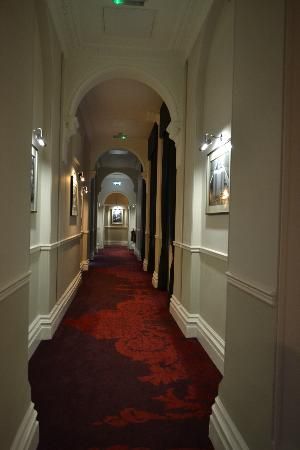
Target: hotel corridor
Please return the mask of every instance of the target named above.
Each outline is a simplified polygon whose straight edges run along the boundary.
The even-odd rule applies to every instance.
[[[29,371],[33,401],[37,410],[40,430],[40,450],[209,450],[213,448],[208,438],[209,417],[221,376],[196,339],[185,339],[169,313],[167,293],[154,289],[151,284],[151,274],[142,271],[141,265],[127,248],[111,247],[100,251],[84,276],[82,284],[77,294],[52,340],[42,342],[31,359]]]

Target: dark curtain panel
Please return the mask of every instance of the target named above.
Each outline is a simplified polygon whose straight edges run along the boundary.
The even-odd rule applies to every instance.
[[[169,137],[167,130],[167,128],[171,120],[167,106],[163,103],[160,113],[160,136],[163,140],[162,176],[161,214],[162,236],[162,244],[159,268],[158,281],[158,285],[159,289],[168,290],[171,296],[173,292],[174,272],[174,255],[173,242],[175,238],[175,218],[176,196],[176,150],[174,142]],[[170,243],[172,246],[172,252],[173,254],[169,276],[169,249]]]
[[[155,242],[156,220],[156,206],[157,184],[157,159],[158,137],[158,125],[154,123],[150,136],[148,140],[148,159],[151,163],[150,191],[150,212],[149,235],[149,241],[148,264],[148,272],[153,272],[155,268]]]
[[[142,181],[142,195],[141,218],[141,260],[143,261],[145,257],[145,241],[146,221],[146,183],[144,179]]]

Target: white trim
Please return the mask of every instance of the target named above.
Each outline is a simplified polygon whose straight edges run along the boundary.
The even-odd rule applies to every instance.
[[[134,249],[134,253],[136,257],[139,261],[141,261],[141,257],[140,250],[135,247]]]
[[[82,276],[82,272],[80,270],[61,297],[55,305],[49,314],[39,315],[36,318],[29,326],[28,347],[28,357],[30,358],[38,346],[41,340],[48,340],[52,338],[55,332],[64,316],[65,313],[73,299],[81,282]]]
[[[158,274],[155,270],[153,273],[152,279],[152,283],[153,287],[157,289],[158,287]]]
[[[29,408],[28,408],[24,417],[19,427],[13,442],[9,450],[36,450],[38,445],[39,437],[39,425],[37,419],[36,421],[37,416],[37,412],[35,411],[33,403],[30,403]]]
[[[219,397],[217,397],[214,404],[212,408],[212,414],[210,418],[209,432],[209,436],[214,446],[215,450],[250,450],[239,431],[226,410]]]
[[[128,246],[128,240],[121,241],[117,241],[107,240],[105,242],[104,240],[104,245],[109,246],[113,245]]]
[[[244,279],[237,275],[230,272],[226,272],[227,279],[228,283],[247,293],[256,298],[269,305],[270,306],[274,307],[275,305],[277,295],[275,291],[271,291],[266,289],[259,285],[251,281]]]
[[[60,240],[59,241],[47,244],[40,244],[30,247],[30,254],[37,253],[35,252],[42,251],[50,251],[66,244],[74,240],[81,238],[81,237],[84,232],[81,232],[77,234]]]
[[[143,261],[143,270],[146,272],[148,268],[148,261],[149,260],[145,259]]]
[[[174,240],[173,244],[174,246],[190,252],[191,253],[196,253],[205,254],[219,259],[223,261],[228,261],[228,254],[223,252],[222,252],[209,248],[198,245],[190,245],[186,243],[182,243]]]
[[[189,338],[193,337],[197,338],[214,363],[222,374],[224,373],[225,342],[211,326],[198,314],[193,314],[189,313],[176,297],[172,294],[170,305],[170,312],[179,327],[183,333],[185,337]]]
[[[84,271],[88,271],[89,269],[89,259],[85,260],[83,260],[80,265],[81,270]]]
[[[83,230],[82,233],[83,234],[87,235],[91,233],[90,232],[89,230]]]
[[[34,254],[38,252],[40,252],[41,248],[40,244],[32,246],[30,248],[30,254]]]
[[[10,296],[15,292],[20,289],[25,285],[29,283],[30,279],[31,272],[29,270],[28,272],[22,275],[16,279],[12,281],[3,287],[0,287],[0,302],[4,301],[6,299]]]

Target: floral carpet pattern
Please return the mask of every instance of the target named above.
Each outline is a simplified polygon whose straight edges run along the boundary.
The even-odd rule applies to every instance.
[[[150,275],[142,271],[141,265],[126,248],[111,247],[100,252],[86,274],[76,297],[52,340],[42,342],[31,359],[29,373],[33,397],[40,424],[40,439],[39,450],[209,450],[213,449],[208,437],[208,425],[211,406],[216,395],[221,376],[199,343],[194,339],[185,339],[168,311],[168,294],[152,288]]]

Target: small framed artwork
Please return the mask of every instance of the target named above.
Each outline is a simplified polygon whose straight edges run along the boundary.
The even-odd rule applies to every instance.
[[[30,192],[31,208],[31,212],[37,212],[37,201],[38,179],[38,153],[37,149],[33,146],[31,148],[31,159],[30,180]]]
[[[71,175],[70,186],[70,215],[73,216],[77,216],[78,214],[78,182],[76,174],[72,174],[74,175]]]
[[[119,207],[113,207],[111,211],[111,224],[114,225],[122,225],[123,223],[123,209]]]
[[[206,213],[209,214],[229,213],[230,187],[230,163],[231,145],[225,145],[218,148],[208,155],[207,168],[207,196]]]

